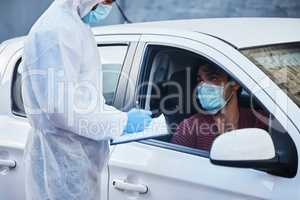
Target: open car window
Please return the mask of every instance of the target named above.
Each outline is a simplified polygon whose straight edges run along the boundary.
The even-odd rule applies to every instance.
[[[139,100],[145,108],[151,110],[154,116],[164,115],[169,131],[170,135],[164,138],[163,141],[196,149],[208,151],[214,137],[203,136],[202,139],[208,142],[207,148],[199,148],[204,145],[196,144],[201,143],[201,139],[197,139],[197,137],[192,134],[201,135],[201,130],[195,131],[192,129],[202,129],[203,133],[208,131],[203,129],[216,129],[216,124],[212,122],[209,124],[202,123],[203,119],[209,119],[211,122],[213,117],[204,115],[202,106],[197,97],[197,88],[198,84],[197,74],[199,66],[208,63],[213,64],[207,59],[199,55],[189,51],[177,48],[161,46],[151,46],[148,53],[149,57],[146,66],[146,75],[143,76],[144,80],[141,85],[148,85],[147,89],[142,87],[139,88],[140,94],[146,94],[140,96]],[[238,98],[239,104],[243,117],[241,125],[245,127],[249,126],[253,124],[258,127],[268,129],[268,113],[264,111],[259,102],[252,98],[251,94],[245,89],[241,87],[238,93]],[[244,121],[250,117],[249,121]],[[256,119],[254,116],[259,115]],[[253,113],[251,116],[249,113]],[[178,136],[175,134],[181,134]]]
[[[145,55],[141,73],[139,78],[140,82],[136,89],[137,93],[137,101],[140,106],[152,111],[153,117],[158,118],[164,116],[167,128],[168,134],[162,135],[158,135],[153,131],[152,137],[146,137],[142,141],[143,135],[136,134],[136,140],[132,139],[127,141],[139,141],[144,144],[151,145],[176,151],[201,156],[209,159],[210,150],[214,141],[220,134],[217,130],[219,129],[213,116],[208,116],[207,113],[203,113],[203,108],[197,97],[197,88],[199,82],[197,73],[200,65],[208,63],[219,69],[220,67],[206,58],[187,50],[171,47],[155,45],[149,45]],[[253,94],[242,84],[224,71],[227,75],[229,80],[235,82],[240,85],[237,96],[238,123],[227,131],[246,128],[256,128],[263,129],[271,135],[275,146],[276,151],[283,152],[287,155],[288,159],[285,168],[272,173],[274,174],[286,177],[294,177],[297,167],[297,157],[295,148],[288,147],[294,147],[293,142],[289,135],[273,115],[271,115],[262,103],[256,99],[255,94]],[[125,138],[122,143],[127,143]],[[226,128],[222,134],[226,134]]]

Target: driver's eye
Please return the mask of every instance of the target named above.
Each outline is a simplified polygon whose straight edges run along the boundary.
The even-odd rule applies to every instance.
[[[213,77],[209,77],[209,80],[213,82],[218,81],[218,78],[215,76],[211,76]]]
[[[197,80],[198,82],[202,82],[203,81],[201,77],[199,76],[197,76]]]

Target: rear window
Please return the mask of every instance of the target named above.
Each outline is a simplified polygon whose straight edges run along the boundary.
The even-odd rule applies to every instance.
[[[291,44],[275,45],[263,47],[242,50],[242,53],[252,61],[256,65],[266,73],[299,107],[300,105],[300,43],[293,43]]]

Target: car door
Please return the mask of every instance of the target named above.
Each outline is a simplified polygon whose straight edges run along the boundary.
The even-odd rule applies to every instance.
[[[96,38],[97,43],[101,61],[103,72],[103,94],[106,101],[106,104],[111,105],[121,110],[126,109],[122,106],[125,100],[125,96],[126,88],[128,83],[130,70],[132,65],[133,59],[137,46],[138,41],[140,36],[136,35],[125,36],[123,35],[107,35],[103,36],[99,35]],[[108,199],[108,187],[109,171],[106,166],[103,170],[101,180],[101,195],[100,199]]]
[[[21,89],[20,62],[22,51],[21,46],[13,51],[5,51],[2,53],[10,53],[10,55],[5,54],[5,58],[10,58],[5,71],[1,84],[1,103],[0,126],[1,133],[0,134],[0,199],[11,199],[20,200],[24,199],[25,194],[23,160],[23,150],[25,146],[27,136],[30,130],[30,127],[26,118],[24,118],[25,114],[21,98]]]
[[[294,185],[299,185],[299,176],[288,178],[272,175],[265,172],[252,169],[233,168],[214,165],[209,161],[209,152],[199,151],[195,151],[157,140],[148,140],[141,142],[135,142],[116,146],[109,161],[110,180],[109,191],[109,199],[165,199],[180,200],[184,199],[188,200],[197,199],[222,199],[226,200],[239,199],[282,199],[288,197],[296,199],[299,195]],[[240,83],[247,87],[255,96],[281,124],[297,145],[299,142],[299,131],[283,111],[266,92],[261,85],[263,80],[267,80],[266,76],[248,61],[235,49],[224,43],[214,38],[195,34],[191,34],[186,37],[165,36],[151,35],[144,35],[141,40],[134,64],[135,70],[132,70],[131,78],[135,79],[137,84],[140,77],[140,67],[148,45],[155,44],[170,46],[192,51],[218,64],[225,70],[238,79]],[[185,38],[194,38],[192,40]]]

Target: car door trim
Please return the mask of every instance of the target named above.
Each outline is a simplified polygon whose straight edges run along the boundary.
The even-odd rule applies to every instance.
[[[192,148],[184,146],[171,143],[158,140],[152,139],[148,140],[141,141],[137,142],[140,143],[144,144],[158,147],[162,148],[179,152],[184,153],[191,155],[200,156],[200,157],[209,158],[210,154],[208,151]]]
[[[140,39],[141,35],[137,34],[127,35],[114,34],[110,34],[108,35],[95,35],[97,46],[112,46],[127,45],[128,49],[126,55],[118,82],[115,95],[114,96],[113,103],[114,107],[115,107],[120,110],[127,110],[124,107],[126,101],[126,97],[128,85],[128,80],[130,75],[135,54],[138,46],[138,42]]]

